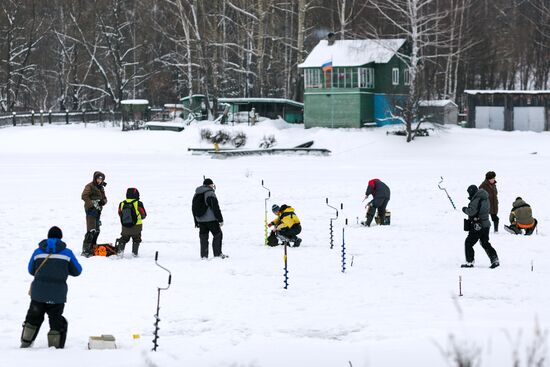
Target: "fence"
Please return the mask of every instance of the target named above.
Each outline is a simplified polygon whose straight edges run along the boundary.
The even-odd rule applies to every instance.
[[[96,110],[92,110],[88,111],[61,111],[57,112],[45,111],[34,112],[36,111],[24,112],[0,113],[0,127],[9,126],[34,125],[55,124],[88,123],[96,123],[102,121],[121,121],[122,117],[120,112]]]

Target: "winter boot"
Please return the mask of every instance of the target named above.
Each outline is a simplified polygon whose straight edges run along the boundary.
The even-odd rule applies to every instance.
[[[525,235],[530,235],[534,232],[536,228],[538,223],[536,219],[534,219],[534,223],[533,227],[525,229]]]
[[[133,242],[132,245],[132,253],[134,257],[137,257],[138,255],[139,250],[140,242]]]
[[[368,227],[370,227],[371,224],[374,217],[373,215],[369,214],[367,214],[367,219],[364,225]]]
[[[123,256],[125,248],[126,243],[122,242],[122,241],[120,238],[115,241],[115,251],[116,251],[118,256]]]
[[[20,348],[26,348],[30,347],[36,338],[38,334],[39,328],[41,327],[32,325],[26,322],[24,322],[21,337],[21,343]]]
[[[496,259],[492,259],[491,262],[490,268],[493,269],[499,266],[500,264],[498,258],[494,258]]]
[[[56,349],[60,349],[64,348],[65,341],[66,337],[66,334],[56,330],[50,330],[47,336],[48,342],[48,347],[55,347]]]
[[[514,225],[509,225],[511,226],[504,225],[504,227],[505,231],[509,232],[509,233],[517,235],[522,234],[522,230]]]
[[[472,268],[474,267],[474,263],[473,261],[471,262],[467,262],[461,265],[461,268]]]
[[[303,240],[298,237],[297,236],[293,242],[293,247],[299,247],[302,241]]]

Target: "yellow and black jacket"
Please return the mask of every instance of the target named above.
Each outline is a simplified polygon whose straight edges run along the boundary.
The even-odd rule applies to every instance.
[[[289,229],[296,225],[301,223],[298,217],[294,212],[294,209],[291,207],[286,205],[282,205],[278,213],[277,212],[277,217],[270,223],[276,226],[276,230],[279,231],[283,229]]]

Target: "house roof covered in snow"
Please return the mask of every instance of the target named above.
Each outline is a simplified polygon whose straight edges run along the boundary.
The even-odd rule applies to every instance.
[[[123,105],[142,105],[149,104],[149,101],[146,99],[129,99],[127,100],[121,100],[120,104],[121,103]]]
[[[293,105],[299,107],[303,107],[303,103],[288,99],[278,98],[219,98],[217,102],[224,103],[242,104],[253,103],[283,103]]]
[[[550,90],[464,90],[465,95],[466,94],[550,94]]]
[[[303,63],[299,64],[298,68],[320,67],[327,62],[332,61],[333,67],[356,66],[360,66],[371,63],[387,63],[405,43],[405,39],[367,39],[365,40],[335,40],[333,45],[329,45],[328,40],[322,40],[318,43],[307,57]]]
[[[449,105],[457,106],[458,105],[451,100],[447,99],[443,100],[425,100],[419,101],[419,105],[423,107],[443,107]]]

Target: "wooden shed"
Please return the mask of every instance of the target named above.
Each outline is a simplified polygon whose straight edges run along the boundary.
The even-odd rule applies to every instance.
[[[399,122],[390,118],[396,105],[404,104],[408,96],[409,88],[409,71],[405,62],[397,54],[407,52],[408,45],[404,39],[335,40],[331,38],[319,42],[299,67],[304,73],[304,127],[361,127],[367,125],[380,125]]]
[[[466,111],[468,118],[467,126],[474,128],[488,128],[498,130],[511,131],[515,130],[526,131],[534,131],[538,132],[550,130],[550,90],[532,91],[494,90],[465,90]]]
[[[441,124],[457,124],[458,120],[458,105],[451,100],[424,100],[419,102],[419,116],[426,118],[426,121]]]
[[[196,94],[182,98],[181,99],[181,104],[184,110],[183,113],[183,118],[187,119],[190,113],[194,114],[196,120],[208,120],[208,113],[205,96],[201,94]]]

